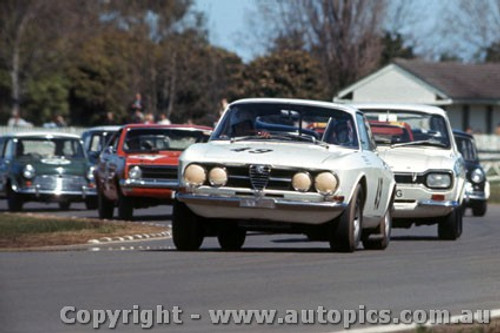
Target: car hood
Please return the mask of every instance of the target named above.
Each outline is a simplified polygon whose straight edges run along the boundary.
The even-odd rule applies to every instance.
[[[87,173],[89,165],[86,159],[72,159],[50,158],[45,158],[38,160],[23,161],[20,163],[24,168],[24,165],[31,164],[35,169],[36,175],[62,175],[85,176]]]
[[[429,149],[402,147],[395,148],[379,149],[379,155],[391,168],[393,172],[407,173],[409,172],[422,173],[430,169],[440,169],[453,170],[455,162],[454,156],[452,150]]]
[[[187,150],[183,156],[184,160],[189,162],[222,163],[253,164],[267,164],[274,165],[299,166],[305,168],[317,168],[328,160],[342,158],[354,154],[355,150],[340,148],[332,145],[328,148],[318,145],[297,143],[267,142],[239,142],[235,143],[223,142],[212,142],[207,144],[199,144],[193,145]]]
[[[161,151],[163,152],[149,154],[143,153],[131,154],[127,156],[127,164],[142,165],[178,165],[178,159],[182,152],[180,151]]]

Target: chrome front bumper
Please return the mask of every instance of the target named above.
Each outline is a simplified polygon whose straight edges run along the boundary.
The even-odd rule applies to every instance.
[[[460,206],[460,203],[457,201],[445,200],[447,201],[425,200],[421,200],[409,202],[399,202],[396,200],[394,204],[393,218],[425,218],[434,217],[445,216],[452,212],[456,208]]]
[[[256,219],[285,222],[317,224],[324,223],[333,219],[340,215],[346,209],[347,204],[340,202],[326,202],[302,201],[268,197],[258,197],[254,196],[242,197],[230,197],[185,193],[177,193],[176,198],[181,202],[185,203],[198,215],[209,218],[252,219]]]
[[[125,189],[141,188],[160,189],[169,189],[174,190],[178,188],[179,184],[177,180],[168,180],[146,179],[121,179],[120,182],[120,186]]]
[[[96,189],[84,187],[82,187],[81,191],[59,190],[44,190],[36,185],[30,188],[23,188],[13,187],[14,192],[24,195],[32,195],[36,197],[45,196],[61,197],[64,196],[81,197],[83,200],[87,197],[96,196],[97,194]]]

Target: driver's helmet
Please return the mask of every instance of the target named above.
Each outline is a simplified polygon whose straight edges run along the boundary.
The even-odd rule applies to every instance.
[[[248,110],[236,109],[231,112],[230,117],[230,124],[232,136],[241,136],[254,134],[255,129],[254,124],[254,117],[253,113]]]
[[[338,145],[348,146],[353,144],[354,138],[354,132],[353,127],[351,121],[347,120],[339,120],[333,127],[331,133],[331,142]]]

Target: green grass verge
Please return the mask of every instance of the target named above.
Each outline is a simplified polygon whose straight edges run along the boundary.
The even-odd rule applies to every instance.
[[[74,219],[60,219],[46,218],[9,214],[0,214],[0,238],[14,238],[22,235],[46,233],[72,231],[91,230],[96,232],[105,234],[114,232],[125,228],[125,225],[98,222],[96,221],[86,221]]]
[[[88,219],[66,218],[56,216],[34,215],[4,213],[0,215],[0,249],[13,249],[48,246],[78,244],[82,244],[86,243],[91,239],[150,233],[158,233],[166,230],[165,227],[147,224],[129,222],[107,221]]]

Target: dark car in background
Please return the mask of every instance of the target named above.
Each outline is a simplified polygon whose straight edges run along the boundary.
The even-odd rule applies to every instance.
[[[21,211],[24,203],[29,201],[50,202],[57,202],[61,209],[69,209],[72,202],[85,202],[89,208],[96,205],[96,191],[91,168],[79,136],[69,134],[53,133],[19,133],[0,137],[0,195],[7,199],[9,211]]]
[[[96,165],[99,155],[105,146],[110,137],[119,130],[121,126],[97,126],[89,129],[82,133],[81,137],[84,145],[84,148],[90,161],[92,165]]]
[[[487,210],[487,203],[490,193],[490,186],[479,160],[477,149],[473,136],[467,133],[457,130],[453,130],[453,132],[457,146],[465,161],[467,172],[467,179],[464,206],[464,210],[467,208],[471,208],[474,216],[484,216]]]

